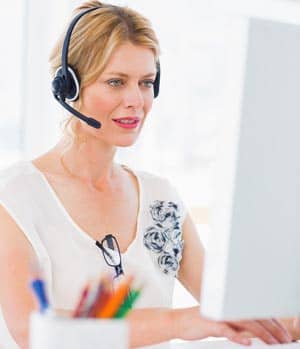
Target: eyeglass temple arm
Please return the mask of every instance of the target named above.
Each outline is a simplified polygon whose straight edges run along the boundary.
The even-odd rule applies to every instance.
[[[103,247],[101,243],[97,240],[96,242],[96,246],[102,250],[102,252],[106,254],[109,258],[113,259],[112,255]]]

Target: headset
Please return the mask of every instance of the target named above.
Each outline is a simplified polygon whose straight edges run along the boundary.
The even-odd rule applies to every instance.
[[[91,126],[98,129],[101,127],[101,123],[93,118],[85,116],[68,104],[67,102],[72,102],[78,100],[80,89],[80,78],[74,69],[68,63],[68,53],[70,41],[73,29],[82,16],[103,6],[99,6],[85,10],[74,17],[69,26],[64,39],[61,60],[61,65],[55,73],[52,83],[52,92],[55,98],[64,108],[77,117]],[[153,85],[154,91],[154,98],[158,97],[159,91],[161,70],[159,60],[156,65],[157,71]]]

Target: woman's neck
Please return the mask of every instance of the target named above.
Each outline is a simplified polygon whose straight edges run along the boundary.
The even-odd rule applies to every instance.
[[[92,138],[79,143],[75,141],[69,146],[67,136],[64,136],[54,149],[60,154],[60,161],[62,169],[66,174],[75,177],[83,182],[92,186],[97,189],[102,189],[108,187],[110,187],[116,175],[117,170],[117,166],[114,162],[114,157],[116,150],[116,148],[106,144],[96,139]]]

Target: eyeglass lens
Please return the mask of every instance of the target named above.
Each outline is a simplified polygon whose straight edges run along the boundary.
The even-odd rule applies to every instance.
[[[112,266],[116,266],[121,264],[121,258],[119,248],[117,243],[114,237],[110,235],[107,235],[102,241],[102,245],[103,249],[102,250],[107,263]]]

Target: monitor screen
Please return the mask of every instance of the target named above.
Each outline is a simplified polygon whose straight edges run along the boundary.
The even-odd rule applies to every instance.
[[[296,316],[300,314],[300,26],[249,17],[247,35],[246,55],[243,77],[243,87],[240,111],[235,119],[230,115],[223,115],[218,125],[218,143],[214,175],[214,203],[211,216],[212,237],[207,247],[201,295],[201,314],[216,319],[234,319]]]

